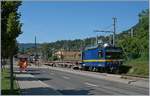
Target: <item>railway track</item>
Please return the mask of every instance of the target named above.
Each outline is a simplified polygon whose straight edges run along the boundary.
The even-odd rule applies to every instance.
[[[68,68],[77,69],[75,70],[80,70],[80,68],[74,68],[76,67],[80,67],[79,63],[80,65],[80,62],[67,62],[69,61],[64,62],[60,62],[56,61],[58,62],[45,62],[44,65],[55,67]],[[128,79],[147,79],[150,77],[148,76],[135,75],[123,74],[112,74],[115,75],[121,75],[121,78]],[[108,72],[108,74],[109,74],[109,73]]]

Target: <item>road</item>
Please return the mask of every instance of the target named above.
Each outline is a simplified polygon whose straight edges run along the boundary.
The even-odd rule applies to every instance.
[[[54,70],[46,68],[34,69],[36,68],[30,68],[29,70],[33,72],[31,74],[36,78],[37,78],[57,91],[58,91],[63,95],[148,95],[149,93],[149,92],[148,88],[145,88],[133,86],[130,85],[117,82],[106,80],[98,78],[93,78],[88,76],[84,76],[82,75],[65,72],[60,71],[56,70]]]

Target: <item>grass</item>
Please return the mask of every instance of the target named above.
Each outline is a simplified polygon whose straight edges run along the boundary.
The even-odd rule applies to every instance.
[[[127,73],[129,75],[134,75],[145,76],[149,76],[149,63],[148,59],[139,58],[137,59],[126,61],[124,65],[128,66],[132,66],[131,67]]]
[[[8,69],[4,69],[1,73],[2,77],[1,78],[1,91],[2,89],[1,94],[4,95],[19,95],[20,93],[19,87],[16,82],[15,77],[14,80],[14,89],[12,94],[10,91],[10,75],[9,77],[10,74]]]

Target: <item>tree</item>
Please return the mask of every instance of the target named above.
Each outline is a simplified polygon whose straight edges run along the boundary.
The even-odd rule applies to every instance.
[[[45,43],[41,45],[40,48],[42,55],[42,57],[45,57],[43,59],[47,61],[48,61],[49,57],[53,56],[52,55],[52,50],[50,48],[49,43]]]
[[[20,33],[21,35],[21,24],[19,23],[20,13],[17,13],[18,8],[21,4],[21,1],[2,1],[1,12],[2,20],[1,18],[2,24],[1,23],[2,33],[1,35],[2,39],[1,38],[2,42],[1,41],[2,45],[2,57],[7,58],[10,56],[10,52],[9,50],[11,41],[14,42],[14,39],[19,36]],[[13,22],[14,24],[14,25],[12,24]]]
[[[127,34],[130,30],[130,29],[121,33],[120,33],[118,37],[120,37],[118,41],[118,46],[122,46],[125,51],[124,54],[125,52],[124,56],[126,54],[132,59],[141,58],[139,57],[146,58],[148,57],[149,46],[148,48],[149,44],[148,45],[149,36],[149,11],[147,10],[145,10],[143,11],[139,14],[139,21],[136,25],[132,27],[134,30],[134,36],[132,37]]]
[[[2,19],[1,20],[2,24],[1,25],[2,31],[1,38],[2,36],[1,41],[2,46],[1,49],[2,55],[2,59],[9,58],[10,60],[10,71],[11,75],[10,73],[11,80],[10,78],[11,83],[10,90],[11,88],[11,92],[13,92],[13,57],[16,53],[17,46],[16,46],[17,44],[16,39],[22,32],[21,33],[21,28],[22,24],[21,24],[19,19],[21,15],[17,11],[20,5],[21,5],[21,1],[1,1],[1,15]]]

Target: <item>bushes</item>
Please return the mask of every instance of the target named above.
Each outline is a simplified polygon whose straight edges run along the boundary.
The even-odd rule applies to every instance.
[[[134,75],[149,76],[149,67],[148,60],[144,60],[143,58],[137,58],[139,59],[130,60],[124,63],[126,64],[123,65],[130,66],[132,67],[130,69],[127,73],[127,74]]]

